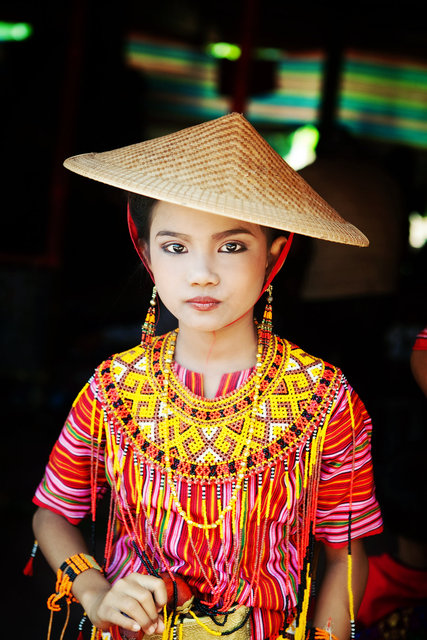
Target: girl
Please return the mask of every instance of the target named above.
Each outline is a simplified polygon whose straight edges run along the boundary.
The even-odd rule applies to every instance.
[[[221,636],[259,640],[282,637],[348,638],[354,635],[354,614],[363,593],[367,568],[361,537],[381,530],[381,520],[374,494],[370,453],[370,421],[362,403],[338,369],[271,333],[272,279],[283,263],[293,232],[350,244],[367,245],[367,238],[330,208],[265,142],[241,115],[233,114],[168,136],[109,152],[69,158],[64,165],[73,171],[129,191],[128,222],[134,243],[155,284],[141,344],[102,363],[75,401],[33,501],[39,506],[34,518],[35,535],[50,565],[58,571],[56,591],[47,603],[53,612],[72,600],[79,600],[92,623],[94,635],[109,631],[113,638],[140,637],[144,634]],[[95,522],[97,502],[108,486],[112,489],[104,557],[99,565],[91,555],[76,525],[89,513]],[[156,293],[178,320],[179,330],[154,337]],[[316,548],[323,542],[326,562],[321,588],[311,604]],[[254,322],[254,305],[265,290],[268,298],[262,322]]]

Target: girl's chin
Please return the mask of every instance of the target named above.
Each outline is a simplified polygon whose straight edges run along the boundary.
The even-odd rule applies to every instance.
[[[218,318],[208,318],[206,317],[201,319],[187,318],[179,320],[179,326],[181,330],[191,331],[205,333],[217,333],[226,330],[233,331],[234,328],[237,331],[241,331],[243,324],[246,324],[242,317]]]

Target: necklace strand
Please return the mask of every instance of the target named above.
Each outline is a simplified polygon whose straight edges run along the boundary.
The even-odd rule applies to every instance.
[[[163,426],[163,439],[165,450],[166,476],[173,500],[180,516],[184,519],[188,526],[194,526],[203,530],[214,529],[221,525],[227,513],[232,511],[240,493],[247,468],[247,459],[249,455],[254,431],[254,424],[258,410],[263,350],[263,346],[259,341],[257,351],[254,384],[254,391],[247,437],[242,452],[240,465],[237,472],[237,479],[228,504],[220,509],[217,519],[212,522],[208,522],[206,516],[203,523],[193,521],[181,504],[176,487],[170,462],[170,451],[168,431],[169,416],[173,416],[173,409],[169,401],[169,383],[178,330],[171,333],[166,350],[165,364],[163,373],[164,381],[161,399],[164,417]]]

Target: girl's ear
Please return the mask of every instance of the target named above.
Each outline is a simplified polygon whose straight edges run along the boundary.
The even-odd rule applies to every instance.
[[[138,238],[138,245],[140,252],[141,256],[143,259],[145,264],[151,267],[150,262],[150,254],[149,247],[148,243],[144,240],[140,238]]]
[[[283,250],[283,249],[286,244],[287,240],[287,236],[277,236],[273,241],[269,249],[267,266],[266,269],[266,280],[270,274]]]

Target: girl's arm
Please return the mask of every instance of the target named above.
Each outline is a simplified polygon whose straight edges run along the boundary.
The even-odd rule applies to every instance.
[[[160,633],[164,630],[163,620],[158,616],[167,599],[166,589],[163,581],[158,578],[133,573],[111,585],[97,569],[88,569],[76,577],[73,583],[72,592],[82,605],[92,623],[101,630],[108,630],[110,626],[117,625],[132,631],[142,629],[146,634]],[[62,516],[44,508],[38,508],[34,516],[33,523],[34,532],[44,556],[55,572],[66,559],[75,554],[88,552],[87,546],[78,528],[71,524]]]
[[[350,636],[350,622],[347,580],[348,574],[348,552],[346,547],[340,548],[335,548],[325,545],[326,561],[326,567],[316,605],[314,616],[314,626],[325,629],[330,619],[333,634],[340,640],[348,640]],[[355,616],[360,605],[365,588],[368,575],[368,560],[365,553],[362,540],[353,540],[352,545],[352,586],[354,602]]]

